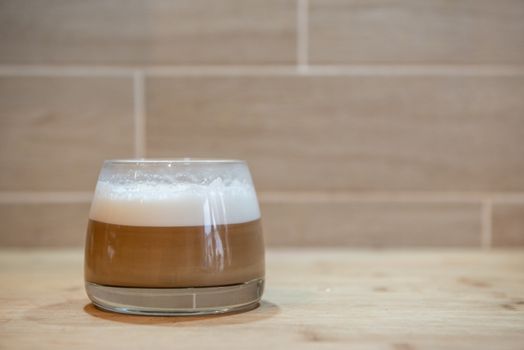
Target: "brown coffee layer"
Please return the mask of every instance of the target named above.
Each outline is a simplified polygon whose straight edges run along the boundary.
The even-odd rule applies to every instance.
[[[168,288],[166,287],[195,287],[228,285],[246,282],[264,276],[264,245],[260,220],[237,224],[209,226],[171,227],[151,227],[116,225],[97,221],[89,220],[87,232],[85,255],[85,279],[89,282],[111,286]]]

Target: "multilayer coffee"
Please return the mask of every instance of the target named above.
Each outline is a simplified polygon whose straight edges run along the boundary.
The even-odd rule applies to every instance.
[[[170,184],[151,182],[112,183],[108,181],[99,181],[90,211],[85,250],[85,281],[100,285],[122,287],[166,288],[223,286],[239,284],[264,277],[264,249],[259,210],[255,192],[251,183],[232,181],[226,183],[219,178],[208,184],[180,183]]]

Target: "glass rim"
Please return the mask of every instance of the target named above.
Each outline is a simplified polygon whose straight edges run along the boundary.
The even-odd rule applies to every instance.
[[[241,164],[245,163],[245,161],[240,159],[202,158],[126,158],[121,159],[109,159],[104,161],[104,164],[149,164],[153,165],[156,164],[170,164],[174,163],[183,164]]]

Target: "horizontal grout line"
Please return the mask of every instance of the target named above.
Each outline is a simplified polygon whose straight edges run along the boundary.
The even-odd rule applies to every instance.
[[[339,192],[335,193],[325,192],[261,192],[258,196],[260,201],[268,203],[289,202],[293,203],[312,202],[321,203],[344,202],[403,202],[426,203],[481,203],[487,200],[503,203],[524,203],[524,193],[472,193],[424,192],[369,192],[365,193],[349,192]]]
[[[20,66],[0,65],[0,76],[65,76],[82,77],[86,76],[103,77],[132,77],[138,69],[118,67],[102,66]]]
[[[0,65],[0,76],[76,76],[81,77],[86,76],[105,77],[133,77],[135,73],[140,72],[152,77],[189,76],[524,76],[524,65],[330,65],[308,65],[307,69],[294,65],[216,66],[212,65],[202,66],[172,66],[122,67],[100,66],[22,66]]]
[[[168,77],[173,76],[294,76],[299,75],[299,68],[295,65],[289,66],[199,66],[159,67],[149,67],[145,69],[146,75],[154,77],[160,77],[164,76]]]
[[[4,204],[47,203],[86,203],[90,202],[93,194],[92,192],[0,192],[0,203]]]
[[[408,76],[519,76],[524,75],[524,65],[354,65],[352,66],[309,66],[308,71],[304,74],[314,76]]]
[[[490,201],[493,203],[513,203],[524,204],[524,193],[466,193],[462,192],[458,193],[434,192],[372,192],[362,193],[341,191],[336,193],[330,192],[308,192],[304,191],[288,192],[262,191],[258,193],[259,202],[268,203],[336,203],[353,202],[357,203],[361,202],[422,203],[474,203],[481,204]],[[27,203],[90,203],[93,192],[82,191],[76,192],[33,192],[23,191],[21,192],[0,192],[0,203],[6,204]]]
[[[507,76],[524,75],[524,65],[509,66],[505,65],[497,66],[490,65],[476,66],[430,65],[422,65],[418,66],[410,65],[357,65],[335,66],[322,66],[308,65],[306,70],[301,66],[193,66],[167,67],[152,67],[144,68],[144,73],[149,76],[157,77],[166,76],[166,77],[173,76]]]

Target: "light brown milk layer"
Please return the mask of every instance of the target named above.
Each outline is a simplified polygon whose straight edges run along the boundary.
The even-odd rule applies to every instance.
[[[264,245],[260,220],[236,224],[209,226],[167,227],[151,227],[118,225],[89,220],[85,252],[85,277],[86,281],[103,285],[131,287],[152,287],[157,288],[218,286],[236,284],[264,277]]]

